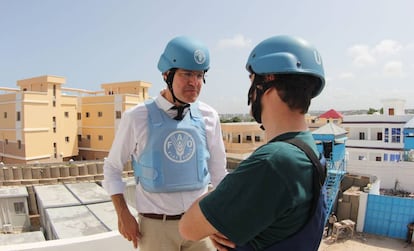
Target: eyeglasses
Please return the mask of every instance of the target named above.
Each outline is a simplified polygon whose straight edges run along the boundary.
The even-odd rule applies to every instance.
[[[205,80],[204,79],[205,75],[204,72],[192,71],[177,71],[176,73],[181,77],[185,79],[186,80],[190,80],[195,78],[199,81]]]

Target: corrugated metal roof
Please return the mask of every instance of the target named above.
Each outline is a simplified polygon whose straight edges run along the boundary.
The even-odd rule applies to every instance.
[[[330,135],[334,135],[336,136],[341,135],[345,135],[346,134],[346,130],[338,126],[333,123],[328,123],[313,131],[312,134]]]

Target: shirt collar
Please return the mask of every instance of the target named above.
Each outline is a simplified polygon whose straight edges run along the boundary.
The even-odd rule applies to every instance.
[[[169,102],[166,98],[161,95],[161,92],[160,94],[155,100],[156,103],[158,107],[166,112],[173,106],[174,106],[174,104]]]

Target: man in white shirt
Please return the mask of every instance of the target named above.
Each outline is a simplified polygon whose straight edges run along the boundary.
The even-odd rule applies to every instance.
[[[209,68],[209,52],[204,44],[190,37],[181,36],[173,39],[168,43],[158,62],[158,68],[161,72],[168,88],[161,91],[158,97],[130,109],[123,114],[109,154],[104,163],[104,177],[103,186],[110,195],[117,213],[119,231],[127,240],[132,241],[135,248],[140,247],[140,251],[153,251],[157,250],[179,251],[214,250],[209,238],[198,241],[188,241],[183,239],[178,232],[178,223],[181,216],[195,200],[207,192],[209,183],[215,187],[227,173],[226,168],[226,157],[218,114],[211,106],[197,100],[205,79],[205,74]],[[132,160],[137,185],[136,190],[138,221],[129,211],[123,195],[125,184],[122,180],[122,171],[128,160]]]

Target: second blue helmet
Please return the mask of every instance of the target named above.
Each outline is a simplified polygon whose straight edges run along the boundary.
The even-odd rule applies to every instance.
[[[179,68],[188,70],[201,71],[207,71],[210,66],[210,58],[208,49],[206,45],[199,41],[193,38],[185,36],[180,36],[172,39],[167,45],[164,51],[159,60],[158,65],[158,69],[163,73],[164,73],[173,68]]]

